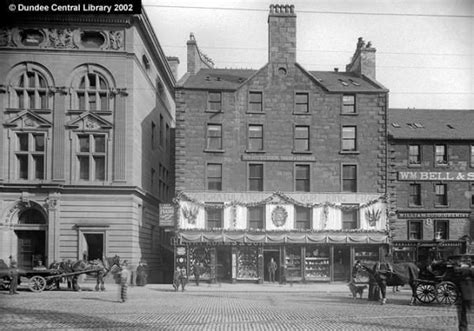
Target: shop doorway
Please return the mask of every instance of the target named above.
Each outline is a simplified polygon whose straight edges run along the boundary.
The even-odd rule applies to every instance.
[[[350,247],[346,246],[335,246],[334,249],[333,265],[334,275],[334,281],[349,281],[351,268]]]
[[[232,267],[231,260],[231,247],[219,247],[215,250],[217,250],[217,254],[216,265],[217,269],[216,276],[218,282],[230,282],[232,276],[231,265]]]
[[[17,230],[16,233],[18,240],[18,267],[26,269],[31,269],[34,267],[39,265],[39,260],[43,265],[47,264],[45,250],[45,231],[29,231]]]
[[[103,235],[102,233],[85,233],[84,235],[86,243],[87,243],[86,256],[83,256],[84,260],[92,261],[93,260],[97,259],[102,260],[104,253],[103,255],[104,249],[103,244],[104,240]]]
[[[280,282],[280,255],[279,250],[268,250],[264,251],[264,281],[270,281],[270,274],[268,268],[270,262],[272,258],[275,262],[277,266],[277,268],[275,274],[275,282]]]

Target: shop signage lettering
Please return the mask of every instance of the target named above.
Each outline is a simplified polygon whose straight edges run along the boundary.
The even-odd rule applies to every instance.
[[[170,204],[159,204],[159,226],[174,226],[175,210],[175,209],[174,205]]]
[[[317,158],[313,156],[295,155],[288,156],[280,155],[242,155],[242,160],[245,161],[280,161],[295,162],[293,161],[300,162],[315,162]]]
[[[398,179],[401,181],[474,181],[474,172],[423,172],[403,171],[399,171],[398,174]]]
[[[405,212],[402,212],[398,213],[399,218],[468,218],[470,214],[468,213],[445,212],[437,213],[429,213]]]

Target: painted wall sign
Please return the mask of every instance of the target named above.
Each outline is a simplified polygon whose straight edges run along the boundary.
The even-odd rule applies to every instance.
[[[469,218],[470,214],[471,213],[449,212],[442,212],[438,213],[430,212],[399,212],[398,215],[399,218],[424,218],[422,219],[429,218]]]
[[[316,156],[294,155],[287,156],[281,155],[242,155],[242,160],[245,161],[280,161],[295,162],[293,161],[302,162],[315,162],[316,160]]]
[[[440,172],[425,172],[421,171],[417,172],[413,171],[399,171],[398,174],[398,180],[403,181],[474,181],[474,172],[446,172],[448,171]]]

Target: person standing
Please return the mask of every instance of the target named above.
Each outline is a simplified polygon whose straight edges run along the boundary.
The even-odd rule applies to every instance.
[[[197,262],[195,262],[193,266],[193,273],[195,278],[196,284],[196,286],[200,286],[199,285],[201,270],[201,264]]]
[[[147,283],[147,275],[145,266],[142,261],[140,261],[136,271],[137,274],[136,279],[136,285],[139,286],[145,286]]]
[[[128,265],[127,261],[124,261],[121,268],[120,275],[120,296],[121,302],[125,302],[127,299],[127,295],[128,285],[130,281],[130,272],[128,269]]]
[[[183,292],[185,289],[186,282],[187,278],[186,268],[184,267],[179,268],[178,266],[179,273],[178,276],[178,281],[179,281],[178,285],[178,289],[179,289],[180,284]]]
[[[11,257],[13,256],[10,256],[10,286],[9,293],[10,295],[19,294],[17,291],[18,281],[18,273],[17,264],[16,260]]]
[[[469,315],[472,314],[472,305],[474,298],[474,269],[471,267],[455,267],[456,278],[456,284],[460,290],[461,296],[461,300],[459,300],[457,304],[458,320],[458,325],[459,331],[465,331],[469,330],[468,323],[469,325]]]
[[[270,261],[268,264],[267,269],[268,267],[269,279],[271,283],[272,281],[272,284],[275,280],[275,273],[278,267],[276,263],[272,257]]]

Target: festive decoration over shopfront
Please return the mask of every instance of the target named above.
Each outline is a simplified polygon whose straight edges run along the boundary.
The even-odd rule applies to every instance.
[[[189,224],[193,224],[193,226],[196,222],[197,215],[199,210],[198,207],[192,207],[190,208],[186,207],[182,207],[182,212],[185,219],[186,219]]]
[[[381,210],[367,209],[365,213],[366,218],[368,222],[371,227],[375,227],[377,222],[380,220],[381,214]]]
[[[286,222],[288,215],[288,213],[284,207],[280,206],[276,206],[272,212],[271,217],[272,221],[275,226],[279,227],[283,226]]]
[[[220,209],[237,206],[246,207],[256,207],[268,204],[275,204],[274,199],[278,198],[285,202],[296,206],[308,208],[316,208],[321,207],[326,208],[328,207],[338,209],[343,211],[358,210],[371,206],[379,202],[383,202],[386,203],[388,199],[388,193],[379,197],[358,205],[350,204],[337,204],[332,202],[314,203],[306,203],[296,200],[282,192],[277,191],[266,198],[262,200],[253,202],[233,201],[221,203],[206,203],[193,198],[187,195],[183,192],[178,192],[176,197],[173,199],[173,203],[179,206],[180,202],[184,201],[193,203],[193,204],[203,208],[215,208]],[[280,204],[281,200],[277,203]]]

